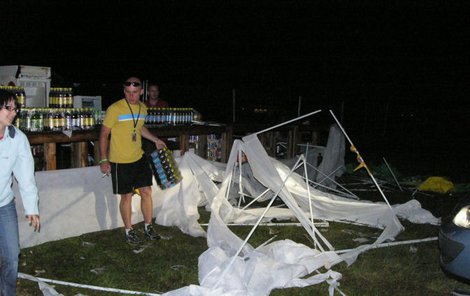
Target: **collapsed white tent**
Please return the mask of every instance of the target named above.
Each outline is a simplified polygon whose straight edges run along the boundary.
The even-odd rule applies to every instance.
[[[211,219],[207,235],[209,249],[200,257],[199,268],[200,286],[189,286],[166,294],[171,295],[267,295],[274,288],[304,286],[325,281],[330,282],[330,295],[341,275],[329,269],[343,260],[351,264],[360,253],[385,240],[392,240],[403,229],[394,214],[418,223],[440,223],[430,213],[422,209],[416,200],[390,208],[387,204],[352,200],[321,192],[309,186],[299,175],[289,174],[291,169],[274,159],[268,157],[255,134],[240,141],[235,141],[227,165],[207,161],[188,152],[178,160],[183,179],[180,184],[163,192],[154,186],[154,198],[158,224],[178,227],[184,232],[194,236],[204,236],[205,232],[199,224],[198,206],[205,205],[212,210]],[[41,172],[36,175],[41,198],[41,212],[44,227],[40,235],[34,236],[25,223],[19,223],[23,247],[93,231],[116,228],[121,226],[115,197],[111,192],[109,180],[100,177],[99,170],[95,167],[51,172]],[[315,249],[290,241],[280,241],[267,244],[256,249],[233,234],[225,224],[232,222],[240,223],[259,222],[264,211],[263,221],[296,217],[319,248]],[[236,179],[233,168],[237,166],[237,157],[242,152],[247,155],[254,179],[272,192],[272,197],[279,196],[289,208],[285,209],[275,208],[239,209],[232,206],[228,199],[232,181]],[[311,223],[310,214],[317,219],[336,221],[350,221],[384,229],[382,234],[373,245],[364,245],[342,254],[337,254],[333,247]],[[135,206],[135,222],[140,221],[138,202]],[[324,273],[318,271],[322,267],[328,267]],[[213,181],[222,182],[219,186]]]
[[[352,264],[359,254],[387,240],[392,240],[403,228],[395,215],[412,220],[412,222],[438,224],[439,220],[427,211],[422,209],[416,200],[390,208],[387,204],[352,200],[324,193],[307,186],[306,182],[297,174],[289,175],[290,169],[274,159],[269,158],[255,134],[235,142],[225,172],[225,178],[214,198],[207,196],[212,210],[208,233],[209,249],[201,255],[199,263],[199,276],[201,286],[191,286],[167,293],[167,295],[268,295],[273,288],[300,287],[329,280],[331,295],[340,275],[329,268],[342,261]],[[283,209],[269,209],[243,210],[233,207],[227,200],[228,192],[233,175],[233,167],[237,165],[239,150],[246,154],[255,178],[281,198],[298,219],[318,246],[326,246],[324,250],[313,249],[290,241],[278,241],[255,249],[232,233],[225,224],[231,222],[247,222],[260,221],[261,212],[283,211]],[[349,221],[384,229],[381,235],[373,244],[360,246],[341,254],[335,253],[331,245],[312,224],[307,215],[310,211],[316,219],[339,221]],[[195,165],[194,180],[204,187],[212,183],[205,180],[209,175]],[[183,168],[185,162],[205,162],[196,156],[189,154],[182,159]],[[280,218],[276,215],[265,215],[263,219]],[[308,279],[302,278],[310,274],[314,271],[319,272]],[[321,273],[319,269],[327,266],[327,272]]]

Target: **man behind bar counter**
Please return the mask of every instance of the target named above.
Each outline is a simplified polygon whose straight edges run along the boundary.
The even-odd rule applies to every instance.
[[[101,172],[107,175],[111,174],[114,194],[120,194],[121,198],[119,207],[125,228],[125,237],[128,244],[135,245],[141,242],[132,225],[132,214],[131,203],[134,190],[139,189],[141,197],[141,208],[145,223],[144,232],[147,239],[155,240],[160,238],[153,228],[152,224],[153,212],[152,190],[151,189],[153,174],[142,149],[142,137],[154,142],[157,149],[165,148],[165,143],[152,134],[144,125],[144,121],[147,114],[147,107],[140,100],[143,90],[141,80],[136,77],[130,77],[123,84],[125,98],[114,103],[107,109],[99,138],[101,158],[99,162]]]

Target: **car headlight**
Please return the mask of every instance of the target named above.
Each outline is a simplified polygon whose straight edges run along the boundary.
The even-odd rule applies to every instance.
[[[469,206],[463,207],[457,214],[453,219],[453,223],[458,226],[470,229],[470,204]]]

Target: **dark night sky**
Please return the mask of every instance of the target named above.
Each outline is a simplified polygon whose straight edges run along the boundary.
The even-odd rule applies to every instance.
[[[298,97],[302,96],[302,114],[320,108],[337,110],[344,101],[345,123],[357,136],[371,133],[376,140],[386,128],[398,134],[411,134],[409,139],[421,138],[425,129],[432,138],[445,143],[456,146],[455,137],[468,131],[469,97],[470,1],[314,1],[315,5],[306,1],[110,1],[106,3],[83,1],[3,1],[0,5],[0,64],[16,64],[52,66],[54,84],[82,83],[79,91],[103,95],[106,104],[120,96],[120,82],[131,74],[160,82],[163,96],[174,105],[194,107],[202,112],[206,119],[231,122],[232,88],[237,89],[238,106],[267,105],[280,110],[271,121],[295,117]],[[419,144],[429,148],[435,144],[424,138]],[[464,139],[458,145],[467,144]]]

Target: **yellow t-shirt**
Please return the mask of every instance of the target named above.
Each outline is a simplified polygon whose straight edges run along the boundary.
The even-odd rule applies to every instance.
[[[111,136],[108,161],[118,163],[131,163],[140,159],[144,153],[142,149],[141,132],[147,113],[147,108],[144,103],[140,102],[136,105],[128,104],[124,98],[110,105],[107,110],[103,125],[111,129]],[[137,124],[135,128],[136,137],[136,141],[132,141],[132,135],[134,131],[134,124]],[[129,105],[132,110],[129,110]]]

